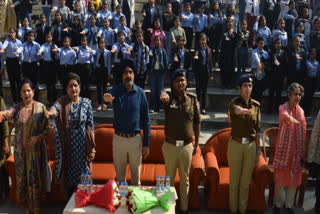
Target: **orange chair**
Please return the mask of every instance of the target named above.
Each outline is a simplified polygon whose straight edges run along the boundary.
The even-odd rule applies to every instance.
[[[265,141],[267,136],[269,140],[269,156],[268,165],[272,174],[272,178],[270,181],[269,192],[268,201],[268,205],[271,206],[273,205],[274,188],[273,175],[274,172],[273,163],[275,153],[275,149],[277,141],[278,135],[278,127],[273,127],[265,130],[263,134],[263,150],[265,155],[266,153],[266,148]],[[299,194],[298,203],[298,207],[302,208],[303,207],[304,197],[306,189],[307,180],[309,176],[309,172],[308,170],[304,168],[303,171],[302,177],[302,181],[301,185],[297,188],[297,191],[295,197],[295,205],[297,205],[296,203],[296,199],[298,192]],[[306,133],[305,152],[305,160],[307,159],[307,155],[311,134],[311,130],[308,129]]]
[[[227,152],[228,143],[231,132],[231,128],[225,128],[217,132],[208,139],[203,150],[204,159],[206,172],[207,174],[205,185],[208,195],[207,208],[212,209],[225,210],[229,209],[229,170]],[[249,187],[248,210],[261,211],[265,211],[267,208],[264,195],[266,186],[271,178],[271,174],[267,164],[261,153],[259,160],[254,169],[252,179]]]

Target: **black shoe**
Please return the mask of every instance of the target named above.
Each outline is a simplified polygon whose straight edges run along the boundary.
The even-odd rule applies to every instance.
[[[294,209],[292,208],[286,208],[288,214],[295,214]]]
[[[280,214],[280,208],[276,207],[274,207],[273,210],[273,214]]]

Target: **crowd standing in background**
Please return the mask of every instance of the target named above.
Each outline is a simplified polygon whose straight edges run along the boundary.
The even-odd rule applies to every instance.
[[[63,86],[65,94],[65,79],[68,73],[75,72],[81,77],[81,95],[90,99],[89,86],[96,81],[100,91],[106,92],[105,86],[122,83],[119,73],[120,61],[132,57],[137,65],[135,83],[142,88],[149,84],[154,98],[154,92],[159,98],[164,83],[175,69],[180,68],[187,69],[187,83],[197,82],[198,100],[202,100],[201,113],[206,114],[206,93],[207,83],[204,79],[213,80],[212,69],[220,69],[223,88],[231,88],[236,86],[236,81],[243,72],[253,72],[255,85],[252,96],[260,102],[265,89],[269,89],[268,113],[277,112],[280,104],[281,91],[293,82],[298,82],[306,88],[306,95],[301,104],[309,117],[312,96],[319,87],[320,25],[318,1],[296,0],[263,0],[229,1],[225,3],[221,1],[160,1],[150,0],[142,6],[142,21],[134,20],[134,1],[120,1],[115,0],[91,1],[42,0],[42,13],[39,18],[39,23],[31,29],[31,19],[32,7],[37,1],[19,0],[10,6],[16,10],[19,29],[9,29],[9,36],[0,47],[1,57],[6,54],[6,66],[14,102],[17,102],[17,83],[20,77],[18,71],[22,68],[23,77],[29,77],[35,86],[41,83],[46,84],[48,89],[48,101],[51,105],[55,100],[55,84],[58,80]],[[202,34],[206,36],[206,47],[210,47],[206,55],[209,74],[209,78],[205,78],[207,71],[199,69],[199,50]],[[153,55],[157,35],[160,40],[160,48],[164,50],[165,56],[161,50],[160,66],[161,75],[153,71],[158,69],[157,57]],[[99,45],[100,39],[104,39],[104,47],[111,53],[102,63]],[[150,112],[162,110],[161,104],[154,105],[154,101]],[[98,110],[104,110],[101,98],[98,98]],[[102,73],[107,73],[107,78],[100,78]],[[52,39],[46,40],[49,31]],[[273,103],[273,94],[277,97]],[[0,67],[4,70],[4,62]],[[34,72],[27,72],[30,68]],[[251,69],[247,68],[251,63]],[[275,84],[269,84],[275,80]]]
[[[134,20],[135,0],[42,0],[42,13],[36,26],[32,28],[32,7],[38,0],[17,0],[9,6],[16,11],[17,29],[10,27],[4,43],[0,42],[0,73],[7,72],[14,106],[6,111],[1,103],[0,121],[14,119],[17,137],[15,141],[15,154],[17,177],[17,202],[26,202],[30,213],[39,213],[40,186],[36,188],[26,185],[26,174],[35,183],[39,182],[41,169],[34,173],[30,168],[30,160],[39,158],[40,144],[48,133],[48,118],[44,116],[47,112],[43,104],[37,102],[40,84],[46,84],[48,103],[52,106],[47,115],[55,118],[55,141],[60,142],[61,148],[55,148],[62,163],[61,168],[56,169],[59,177],[64,179],[69,196],[79,182],[80,173],[88,171],[95,154],[93,114],[90,93],[90,84],[97,83],[97,111],[107,111],[107,102],[112,102],[114,109],[114,153],[129,155],[133,184],[140,184],[141,158],[149,155],[150,124],[149,113],[164,112],[168,122],[172,113],[184,120],[180,106],[189,105],[193,119],[184,123],[197,125],[194,130],[184,127],[178,132],[171,131],[182,124],[166,123],[166,143],[162,148],[166,164],[166,173],[174,176],[177,168],[170,165],[174,161],[184,161],[179,168],[179,174],[189,174],[191,155],[197,153],[190,143],[194,134],[198,145],[200,122],[199,114],[206,114],[206,106],[208,82],[214,80],[213,70],[219,70],[223,89],[239,87],[241,96],[231,102],[229,109],[231,118],[232,136],[228,153],[233,153],[243,138],[253,143],[244,148],[241,155],[247,154],[248,167],[243,169],[248,176],[252,174],[253,162],[261,151],[255,143],[260,131],[260,103],[267,88],[269,94],[266,112],[270,114],[279,112],[279,130],[287,130],[289,136],[296,136],[297,146],[293,152],[279,146],[286,142],[291,147],[291,140],[283,137],[278,139],[275,160],[275,213],[281,205],[281,192],[286,187],[287,196],[285,205],[292,214],[292,197],[301,181],[302,152],[305,135],[305,117],[310,116],[313,94],[319,89],[320,65],[320,0],[230,0],[226,2],[219,0],[192,1],[188,0],[147,0],[142,9],[142,20]],[[243,179],[239,185],[238,159],[243,157],[235,155],[229,160],[231,169],[230,190],[230,208],[232,212],[245,212],[249,180]],[[175,160],[170,153],[183,151],[170,149],[183,136],[189,136],[183,141],[187,157],[182,160]],[[6,142],[7,130],[4,123],[0,133],[0,157],[7,157],[11,152]],[[183,213],[187,211],[188,179],[183,177],[181,181],[182,202],[180,207]],[[119,182],[125,179],[125,163],[119,154],[114,162]],[[250,109],[254,110],[252,129],[235,131],[240,123],[246,124],[245,116],[250,113]],[[287,88],[289,101],[281,106],[281,91]],[[195,80],[196,95],[191,95],[184,90]],[[171,94],[166,94],[163,90],[165,80],[171,83]],[[151,92],[149,105],[143,89],[150,85]],[[56,87],[58,81],[62,86],[63,96],[58,99]],[[295,168],[290,173],[283,162],[291,162]],[[318,183],[316,209],[319,210],[320,187]],[[316,156],[309,156],[309,160],[319,164]],[[37,126],[27,123],[26,117],[31,118]],[[28,135],[24,135],[24,127],[30,127]],[[29,156],[25,161],[20,161],[22,154]],[[28,79],[19,86],[21,76]],[[139,135],[141,127],[144,132],[144,139]],[[21,149],[36,145],[32,150]],[[93,140],[84,142],[87,136]],[[113,88],[107,92],[107,85]],[[69,158],[62,161],[63,155]],[[133,107],[128,111],[127,106]]]

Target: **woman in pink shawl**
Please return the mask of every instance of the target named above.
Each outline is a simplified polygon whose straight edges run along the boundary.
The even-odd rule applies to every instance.
[[[289,214],[294,214],[293,205],[296,188],[301,184],[302,174],[302,170],[304,162],[304,148],[306,136],[306,122],[303,109],[299,105],[302,95],[303,97],[304,88],[297,83],[292,83],[288,88],[288,93],[289,101],[279,107],[279,132],[275,152],[274,163],[274,180],[275,184],[274,199],[274,213],[276,214],[280,213],[280,209],[282,206],[282,191],[285,190],[285,206]]]

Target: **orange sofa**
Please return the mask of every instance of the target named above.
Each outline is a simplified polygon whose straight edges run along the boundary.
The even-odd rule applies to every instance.
[[[229,209],[229,169],[227,155],[227,148],[231,132],[231,128],[226,128],[217,132],[207,140],[203,151],[206,173],[207,173],[205,187],[208,195],[207,208],[210,209],[225,210]],[[255,167],[249,189],[248,210],[261,211],[265,211],[267,208],[265,200],[265,188],[272,178],[268,165],[261,154],[258,162]]]
[[[112,150],[112,142],[114,130],[112,124],[103,124],[95,127],[96,156],[94,161],[92,164],[92,174],[94,183],[105,183],[109,179],[115,179],[116,175],[113,163]],[[156,176],[161,175],[165,176],[165,170],[164,159],[163,159],[161,146],[165,139],[164,130],[164,126],[151,126],[150,149],[149,156],[144,160],[142,160],[141,175],[141,185],[156,185]],[[200,183],[204,178],[204,168],[201,156],[201,151],[199,147],[197,149],[197,154],[193,156],[190,177],[189,207],[192,209],[200,208],[200,202],[198,192],[198,187]],[[44,199],[47,201],[62,201],[66,200],[63,194],[63,187],[55,181],[55,176],[53,176],[52,188],[52,192],[48,193]],[[8,159],[5,164],[7,170],[12,179],[12,184],[9,198],[11,200],[15,200],[16,189],[15,182],[15,177],[14,158],[12,154]],[[53,129],[51,126],[51,131],[46,140],[48,147],[48,153],[49,163],[53,175],[55,175],[55,155],[53,147]],[[178,173],[175,179],[175,186],[178,190],[180,179]],[[131,178],[130,173],[130,168],[127,166],[127,181],[130,183]]]
[[[112,144],[114,130],[111,124],[103,124],[95,127],[96,156],[92,166],[92,174],[94,183],[105,183],[109,179],[116,179],[116,174],[113,163]],[[141,185],[156,185],[156,175],[165,176],[165,169],[164,160],[161,147],[165,139],[164,130],[164,126],[151,126],[151,133],[149,149],[149,156],[145,159],[142,160],[141,173]],[[198,187],[204,176],[204,168],[201,156],[201,151],[198,145],[197,154],[193,156],[190,174],[189,208],[193,209],[200,208],[200,202],[198,192]],[[129,164],[127,167],[126,179],[130,185],[131,177]],[[179,183],[180,179],[178,173],[175,179],[175,186],[178,193]]]

